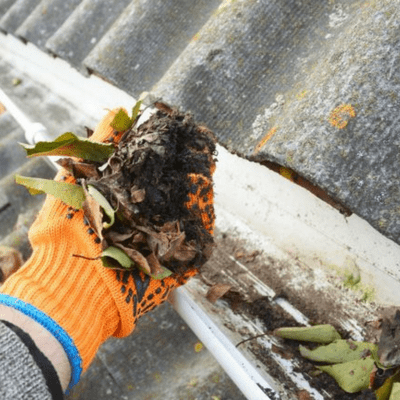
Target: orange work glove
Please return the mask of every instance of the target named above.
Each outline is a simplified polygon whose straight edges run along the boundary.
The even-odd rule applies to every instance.
[[[33,250],[32,256],[20,270],[7,279],[1,288],[0,303],[13,307],[34,319],[52,333],[62,345],[69,359],[73,371],[69,389],[79,381],[81,373],[87,369],[101,344],[110,336],[124,337],[130,334],[136,325],[138,318],[166,300],[170,291],[184,283],[198,271],[194,267],[182,275],[174,274],[161,280],[153,279],[138,270],[126,271],[106,269],[100,260],[86,260],[72,255],[84,255],[88,258],[97,258],[102,251],[99,239],[84,217],[82,210],[76,210],[48,194],[43,207],[29,232],[29,237]],[[186,207],[202,219],[204,227],[212,234],[214,227],[213,192],[211,180],[205,176],[192,173],[187,176],[192,184]],[[91,138],[96,141],[109,141],[118,142],[122,135],[111,128],[110,124],[118,109],[108,113],[99,124]],[[60,170],[55,179],[74,183],[74,178],[65,170]],[[215,164],[212,160],[210,174],[215,170]]]

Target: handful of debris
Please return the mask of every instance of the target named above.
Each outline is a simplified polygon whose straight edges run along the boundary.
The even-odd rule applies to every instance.
[[[33,146],[25,146],[29,156],[50,155],[66,155],[80,158],[62,158],[57,162],[72,173],[76,181],[72,189],[70,183],[52,181],[51,189],[45,190],[46,185],[35,183],[32,178],[16,177],[17,182],[26,185],[31,192],[61,193],[67,191],[58,185],[69,185],[70,198],[58,196],[71,207],[83,209],[85,217],[101,241],[103,250],[102,259],[106,267],[123,269],[136,267],[158,279],[168,276],[172,272],[184,273],[188,268],[199,267],[211,256],[213,244],[213,226],[214,220],[212,174],[215,168],[215,137],[208,129],[195,123],[190,113],[183,113],[163,103],[155,102],[156,111],[146,122],[137,127],[140,103],[135,105],[131,119],[123,109],[117,113],[111,125],[116,133],[124,132],[118,144],[111,143],[95,150],[96,156],[89,156],[88,144],[99,145],[86,139],[80,139],[72,134],[65,134],[50,143],[41,142]],[[76,151],[71,153],[71,148],[81,148]],[[98,156],[104,150],[105,157]],[[53,189],[55,184],[60,190]],[[72,195],[71,190],[78,191]]]

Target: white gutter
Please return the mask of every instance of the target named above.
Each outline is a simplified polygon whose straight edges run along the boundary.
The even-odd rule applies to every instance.
[[[180,287],[171,293],[169,300],[175,309],[181,316],[195,334],[201,340],[246,397],[252,400],[274,400],[266,394],[266,391],[276,394],[276,399],[278,396],[275,390],[259,372],[243,355],[221,331],[217,325],[212,320],[199,306],[184,287]]]

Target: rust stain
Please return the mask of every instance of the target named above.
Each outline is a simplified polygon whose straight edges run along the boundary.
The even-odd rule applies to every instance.
[[[302,187],[312,193],[323,201],[336,209],[343,215],[347,217],[351,216],[352,212],[346,207],[337,201],[333,199],[322,189],[299,175],[293,170],[273,162],[268,161],[264,161],[260,163],[273,171],[288,179],[294,183]]]
[[[356,115],[354,108],[351,104],[342,104],[337,107],[331,112],[328,120],[331,125],[339,129],[342,129],[346,127],[350,119],[350,118],[354,118]]]
[[[276,132],[278,128],[276,125],[275,127],[271,128],[268,132],[261,140],[256,146],[254,150],[254,154],[257,154],[261,149],[267,142],[267,141],[271,139],[272,137]]]

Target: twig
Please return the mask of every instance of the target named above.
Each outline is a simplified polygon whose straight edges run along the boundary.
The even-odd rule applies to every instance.
[[[269,334],[267,333],[262,333],[264,334],[260,334],[247,339],[243,340],[237,344],[236,345],[235,347],[237,347],[242,344],[248,341],[264,336]]]

